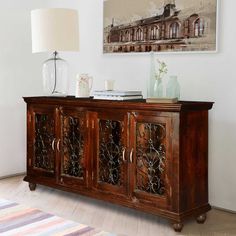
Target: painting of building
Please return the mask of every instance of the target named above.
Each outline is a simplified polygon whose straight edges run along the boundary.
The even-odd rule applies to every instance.
[[[106,0],[104,3],[104,21],[103,44],[103,49],[104,53],[119,53],[142,52],[174,52],[197,51],[216,51],[216,36],[217,0]]]

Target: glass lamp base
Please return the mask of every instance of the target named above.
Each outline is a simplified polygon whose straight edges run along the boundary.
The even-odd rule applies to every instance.
[[[48,96],[61,97],[65,97],[69,94],[67,93],[61,93],[56,91],[54,92],[49,94],[48,92],[47,94]]]
[[[45,95],[56,96],[67,96],[68,94],[68,65],[66,61],[58,57],[58,53],[54,51],[53,56],[53,57],[47,60],[43,63],[43,86]]]

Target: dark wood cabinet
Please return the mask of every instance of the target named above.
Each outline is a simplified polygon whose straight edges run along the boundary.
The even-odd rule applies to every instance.
[[[124,102],[87,99],[50,97],[28,97],[23,99],[27,102],[27,174],[24,180],[28,182],[31,190],[35,190],[36,184],[40,184],[82,194],[91,197],[136,209],[164,217],[170,220],[176,231],[181,231],[185,218],[195,217],[198,223],[203,223],[206,218],[206,212],[211,209],[208,200],[208,110],[212,109],[213,102],[180,102],[173,104],[154,104],[146,103],[145,100]]]

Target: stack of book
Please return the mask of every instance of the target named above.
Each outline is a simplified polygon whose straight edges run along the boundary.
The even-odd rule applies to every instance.
[[[143,98],[142,93],[141,91],[131,91],[113,90],[96,90],[95,92],[94,90],[93,97],[95,99],[111,100],[115,100],[122,101],[127,100],[132,100],[141,99]]]

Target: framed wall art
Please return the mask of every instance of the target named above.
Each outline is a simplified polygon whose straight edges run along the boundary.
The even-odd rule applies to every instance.
[[[103,49],[104,53],[123,53],[146,52],[152,51],[157,52],[215,52],[217,48],[217,0],[104,0],[104,10]]]

